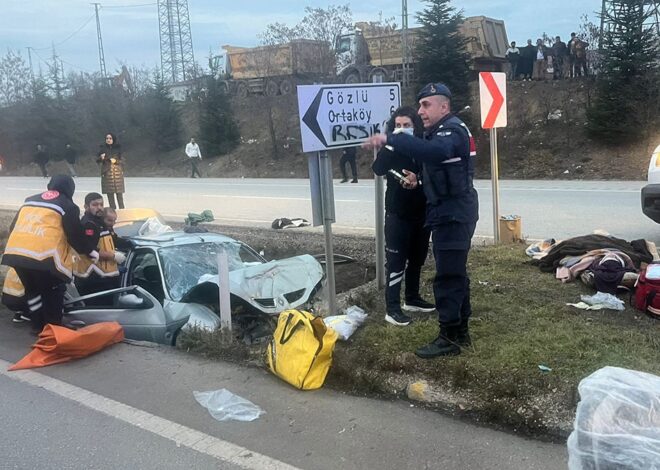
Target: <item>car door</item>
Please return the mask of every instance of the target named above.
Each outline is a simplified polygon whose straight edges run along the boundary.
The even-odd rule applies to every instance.
[[[65,302],[65,312],[63,318],[63,324],[69,327],[78,328],[102,322],[118,322],[124,329],[125,337],[129,339],[154,342],[166,344],[171,344],[174,332],[182,325],[168,325],[162,305],[149,292],[138,286],[130,286],[92,294],[77,298],[69,299]],[[85,301],[89,299],[95,299],[95,303],[100,305],[86,306]]]

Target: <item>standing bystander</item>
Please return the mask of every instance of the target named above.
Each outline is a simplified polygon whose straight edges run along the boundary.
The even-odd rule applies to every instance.
[[[405,277],[405,302],[402,310],[410,312],[432,312],[436,307],[420,297],[420,274],[428,252],[430,232],[425,226],[426,199],[421,186],[411,190],[403,188],[402,181],[396,178],[406,170],[416,173],[420,170],[416,162],[410,157],[394,151],[386,146],[379,151],[372,165],[375,174],[380,176],[387,175],[387,189],[385,197],[385,230],[387,285],[385,289],[386,309],[385,321],[398,326],[406,326],[413,320],[401,310],[400,294],[402,282]],[[388,132],[403,133],[421,138],[424,132],[422,120],[412,107],[402,107],[394,111],[387,126]]]
[[[509,78],[512,82],[517,79],[518,71],[518,65],[520,58],[520,50],[516,46],[515,41],[513,41],[510,46],[507,50],[505,55],[509,62],[510,66],[510,72]]]
[[[120,209],[124,208],[123,194],[125,190],[123,167],[123,162],[120,144],[118,143],[115,135],[111,133],[107,133],[105,137],[105,143],[100,145],[97,161],[101,166],[101,181],[102,193],[106,194],[110,207],[117,208],[115,204],[115,194],[116,196],[117,204]]]
[[[68,142],[65,146],[64,155],[65,162],[67,166],[72,177],[77,177],[77,172],[76,174],[75,166],[77,158],[77,153]]]
[[[199,160],[201,163],[202,157],[201,150],[193,137],[190,141],[185,148],[185,153],[190,161],[191,167],[191,178],[195,178],[195,173],[201,178],[202,176],[199,170],[197,165]]]

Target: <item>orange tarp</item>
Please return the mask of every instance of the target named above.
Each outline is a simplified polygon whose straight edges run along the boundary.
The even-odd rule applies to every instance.
[[[118,322],[103,322],[83,327],[78,330],[73,330],[60,326],[47,324],[39,335],[39,339],[33,346],[33,350],[7,370],[15,370],[42,367],[54,364],[66,362],[90,355],[124,339],[123,329]]]

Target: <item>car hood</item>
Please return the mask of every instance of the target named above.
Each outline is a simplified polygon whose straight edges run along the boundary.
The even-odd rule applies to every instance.
[[[295,257],[258,264],[249,266],[229,272],[230,290],[231,294],[239,297],[252,306],[267,313],[277,313],[288,308],[294,308],[309,300],[324,275],[322,266],[315,258],[309,255],[301,255]],[[218,275],[204,275],[199,279],[198,284],[191,289],[181,298],[181,302],[210,304],[219,302]]]

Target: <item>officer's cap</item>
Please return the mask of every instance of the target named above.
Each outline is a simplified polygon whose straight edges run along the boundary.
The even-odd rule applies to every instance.
[[[441,95],[451,99],[451,93],[449,89],[445,84],[441,83],[429,83],[421,89],[417,96],[417,101],[430,96]]]

